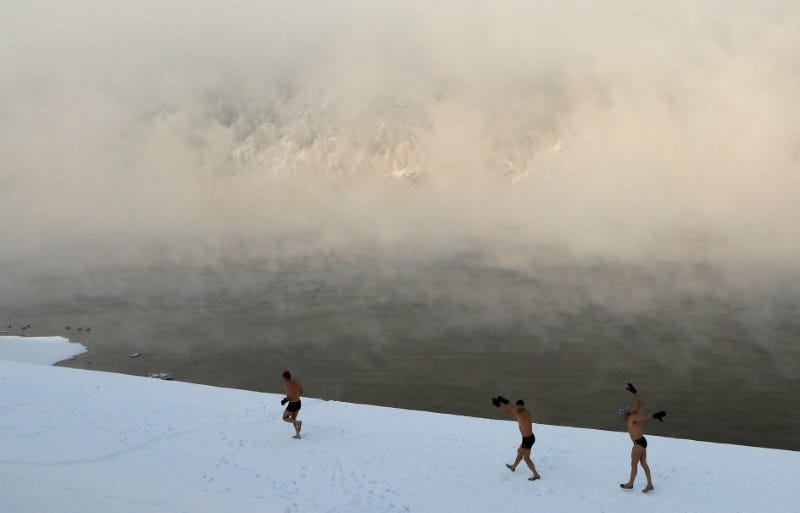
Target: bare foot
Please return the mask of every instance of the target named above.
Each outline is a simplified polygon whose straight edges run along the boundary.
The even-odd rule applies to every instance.
[[[633,487],[633,485],[631,484],[620,484],[619,486],[623,489],[632,489]]]
[[[295,439],[300,439],[301,437],[299,433],[298,433],[292,437]]]
[[[506,464],[506,467],[509,469],[513,472],[515,472],[515,468],[514,466],[510,464]]]
[[[642,493],[647,493],[650,491],[654,490],[654,486],[652,485],[647,485],[642,491]]]

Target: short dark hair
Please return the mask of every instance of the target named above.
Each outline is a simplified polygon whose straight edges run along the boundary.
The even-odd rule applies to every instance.
[[[523,400],[522,399],[518,399],[516,402],[516,405],[519,407],[525,406],[525,404]]]
[[[291,373],[287,370],[283,372],[282,376],[286,379],[291,379]]]

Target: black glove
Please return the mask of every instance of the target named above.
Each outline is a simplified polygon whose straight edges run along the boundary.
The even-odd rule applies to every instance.
[[[636,388],[631,384],[633,383],[628,382],[626,388],[626,390],[630,391],[631,393],[635,395],[637,392]]]
[[[657,412],[652,414],[652,416],[653,418],[658,420],[663,423],[663,419],[666,414],[666,412],[664,411],[659,411]]]
[[[499,408],[500,404],[499,398],[495,397],[493,398],[492,398],[491,402],[494,406]]]
[[[507,399],[501,396],[498,396],[497,398],[499,402],[506,405],[510,403],[511,402]]]
[[[287,403],[289,398],[285,397],[281,400],[281,405],[283,405]]]

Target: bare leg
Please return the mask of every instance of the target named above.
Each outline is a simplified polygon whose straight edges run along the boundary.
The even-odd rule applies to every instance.
[[[297,412],[293,412],[285,411],[283,415],[283,421],[287,422],[292,424],[294,428],[296,433],[294,438],[300,438],[299,431],[299,426],[296,420]]]
[[[644,451],[642,447],[634,444],[631,454],[631,468],[629,480],[627,483],[619,485],[623,488],[628,489],[632,489],[637,473],[637,468],[641,457]]]
[[[539,479],[540,477],[535,467],[535,466],[530,457],[531,451],[529,450],[521,450],[524,459],[527,465],[533,474],[533,479]]]
[[[642,451],[642,455],[640,459],[640,463],[645,473],[647,480],[647,485],[642,491],[646,493],[655,489],[652,483],[651,474],[650,469],[647,463],[646,456],[646,449]]]
[[[293,426],[295,430],[295,434],[294,437],[296,438],[300,438],[300,427],[298,421],[296,420],[297,414],[297,412],[293,412],[291,417],[291,421]]]
[[[520,449],[522,448],[518,449],[517,456],[513,464],[511,465],[505,465],[513,472],[516,468],[523,458],[522,449]]]

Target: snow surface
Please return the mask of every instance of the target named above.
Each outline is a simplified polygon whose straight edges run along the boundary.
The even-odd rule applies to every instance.
[[[639,492],[645,482],[641,470],[634,491],[622,491],[617,484],[627,480],[631,443],[626,433],[535,424],[534,460],[543,480],[530,483],[524,463],[513,474],[503,466],[513,458],[520,439],[515,422],[463,417],[304,398],[300,418],[304,420],[302,440],[293,439],[291,426],[281,421],[280,395],[261,393],[100,372],[0,361],[0,512],[6,513],[79,512],[238,512],[484,512],[505,511],[582,512],[800,512],[800,453],[648,436],[648,454],[656,490],[646,495]],[[55,341],[25,339],[26,348]],[[0,360],[11,345],[0,336]]]
[[[0,336],[0,360],[48,365],[61,361],[82,353],[87,350],[82,344],[74,343],[63,337],[32,337],[10,336]]]

